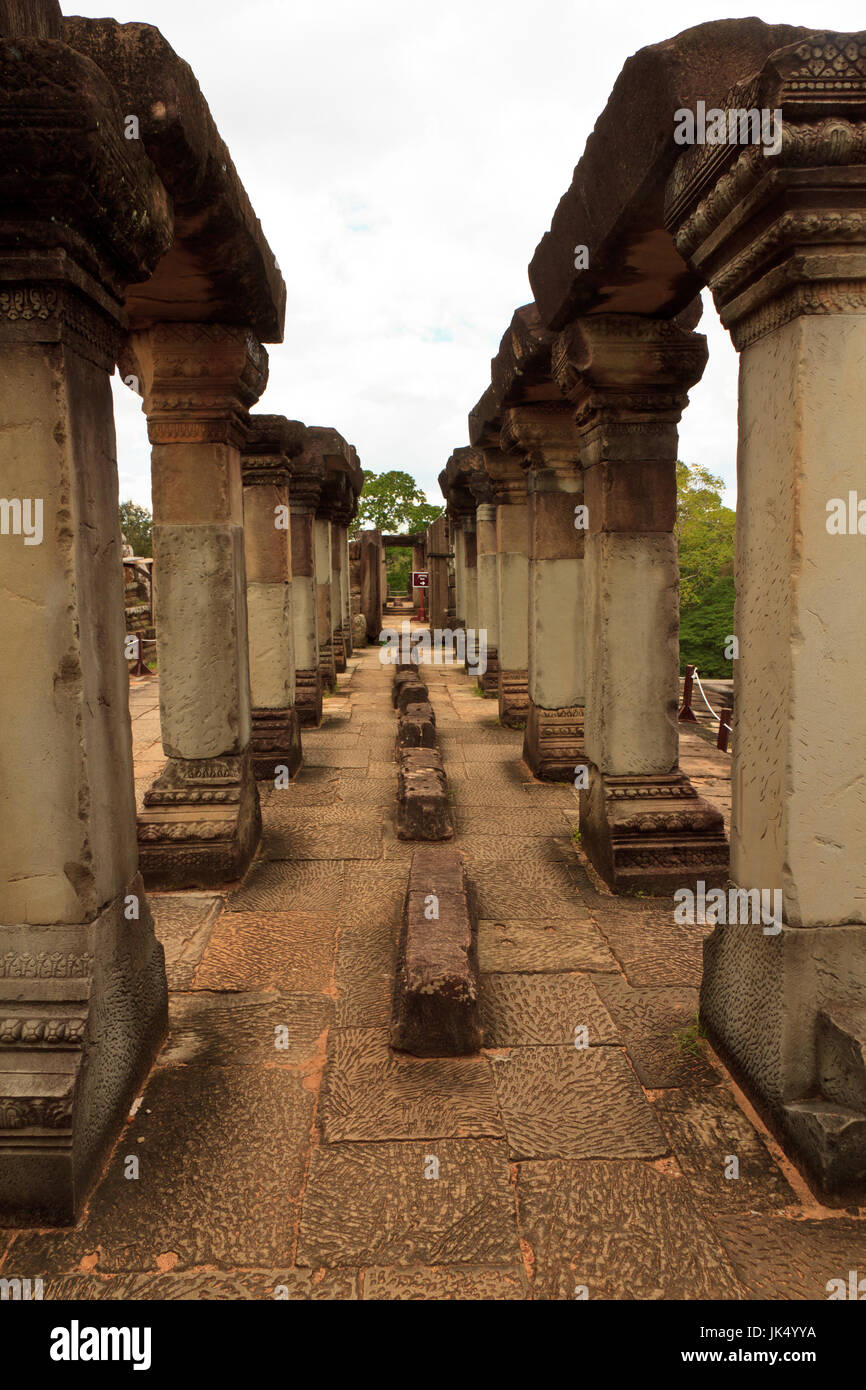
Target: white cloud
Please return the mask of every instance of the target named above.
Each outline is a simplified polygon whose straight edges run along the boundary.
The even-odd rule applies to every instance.
[[[291,5],[282,0],[122,3],[84,0],[76,12],[154,23],[194,70],[281,267],[289,291],[285,344],[270,347],[270,385],[257,408],[340,429],[372,470],[405,469],[437,500],[436,478],[453,448],[466,442],[466,415],[489,382],[489,363],[515,307],[531,299],[526,269],[623,63],[632,52],[720,14],[715,4],[636,3],[576,4],[568,0],[438,0],[434,6],[405,0],[335,0],[322,4]],[[708,301],[702,326],[710,338],[710,363],[682,423],[680,455],[724,475],[734,501],[736,435],[736,356]],[[120,385],[116,391],[121,494],[149,504],[149,450],[139,400]],[[829,14],[799,0],[763,6],[765,21],[857,30],[863,18],[853,0],[837,0]],[[725,2],[725,15],[749,15],[753,4]]]

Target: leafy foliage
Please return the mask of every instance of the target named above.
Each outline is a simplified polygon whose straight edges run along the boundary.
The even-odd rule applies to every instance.
[[[152,530],[153,520],[152,515],[148,509],[129,500],[120,503],[119,509],[121,530],[132,547],[134,555],[144,557],[152,557]]]
[[[404,548],[391,547],[386,550],[386,568],[389,591],[393,594],[401,594],[409,592],[412,562],[412,551]]]
[[[352,529],[354,534],[363,529],[375,528],[387,534],[412,533],[423,530],[442,513],[443,507],[430,504],[412,476],[398,469],[379,474],[365,470],[365,478],[359,504],[359,510]]]
[[[677,511],[676,532],[679,548],[680,584],[680,648],[681,670],[688,664],[695,664],[702,675],[724,677],[732,676],[732,663],[724,657],[726,640],[733,632],[735,590],[733,577],[735,513],[722,503],[723,480],[699,465],[691,466],[677,462]]]

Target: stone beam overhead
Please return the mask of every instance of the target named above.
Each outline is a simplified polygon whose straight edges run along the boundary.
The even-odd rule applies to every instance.
[[[674,143],[674,113],[682,107],[694,110],[699,99],[709,107],[719,105],[732,86],[760,70],[771,53],[805,38],[812,31],[748,18],[704,23],[664,42],[644,48],[627,60],[574,172],[573,179],[529,265],[529,279],[544,327],[561,330],[574,317],[593,312],[621,312],[673,317],[688,306],[701,287],[700,277],[686,264],[664,222],[665,184],[683,147]],[[588,268],[575,269],[575,246],[588,248]]]
[[[491,365],[491,381],[493,397],[501,407],[536,400],[562,400],[561,393],[551,377],[551,350],[556,336],[543,328],[536,304],[531,303],[516,310]]]
[[[140,23],[120,24],[113,20],[73,17],[62,20],[62,40],[103,71],[117,92],[122,110],[118,130],[122,139],[126,115],[138,117],[141,144],[175,203],[175,238],[145,285],[129,287],[125,303],[134,331],[166,319],[181,322],[206,321],[250,326],[262,342],[282,341],[287,291],[276,261],[190,67],[173,50],[156,27]],[[135,140],[124,140],[128,150],[138,145]]]

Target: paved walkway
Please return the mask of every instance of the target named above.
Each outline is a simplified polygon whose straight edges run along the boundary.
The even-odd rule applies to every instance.
[[[394,838],[394,721],[389,672],[370,648],[353,658],[319,730],[304,732],[305,766],[291,789],[263,791],[264,838],[257,859],[235,892],[150,895],[172,991],[170,1037],[76,1230],[0,1233],[0,1274],[46,1278],[46,1297],[231,1298],[409,1298],[573,1299],[579,1285],[594,1299],[826,1298],[826,1283],[866,1260],[866,1214],[821,1209],[740,1104],[730,1083],[693,1033],[701,966],[701,929],[674,926],[670,899],[613,898],[592,881],[573,839],[578,806],[572,788],[534,783],[519,758],[522,735],[498,727],[494,704],[476,697],[469,678],[451,668],[427,668],[453,802],[459,847],[477,891],[487,1047],[478,1059],[422,1060],[390,1054],[387,1033],[395,948],[412,847]],[[140,792],[160,769],[156,680],[132,681],[131,704]],[[722,806],[727,799],[727,757],[686,732],[682,764]],[[129,1155],[139,1159],[139,1178],[125,1178]],[[590,1046],[575,1048],[575,1030],[584,1028]],[[726,1179],[734,1155],[740,1177]]]

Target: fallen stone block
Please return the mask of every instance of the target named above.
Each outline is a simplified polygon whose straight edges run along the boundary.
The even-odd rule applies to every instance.
[[[404,713],[407,705],[423,703],[428,700],[428,691],[426,686],[417,680],[403,682],[396,689],[396,707],[399,713]]]
[[[401,716],[398,723],[397,742],[398,748],[413,747],[436,748],[436,733],[432,707],[427,703],[407,705],[405,713]]]
[[[440,757],[434,750],[407,749],[401,752],[398,773],[398,787],[396,829],[397,837],[403,839],[435,840],[451,839],[453,835],[445,776]],[[407,756],[422,751],[432,760],[424,765]]]
[[[419,849],[414,853],[406,898],[395,986],[390,1041],[393,1048],[420,1056],[458,1056],[477,1052],[482,1044],[476,934],[473,914],[464,879],[462,864],[456,851],[443,849]]]

